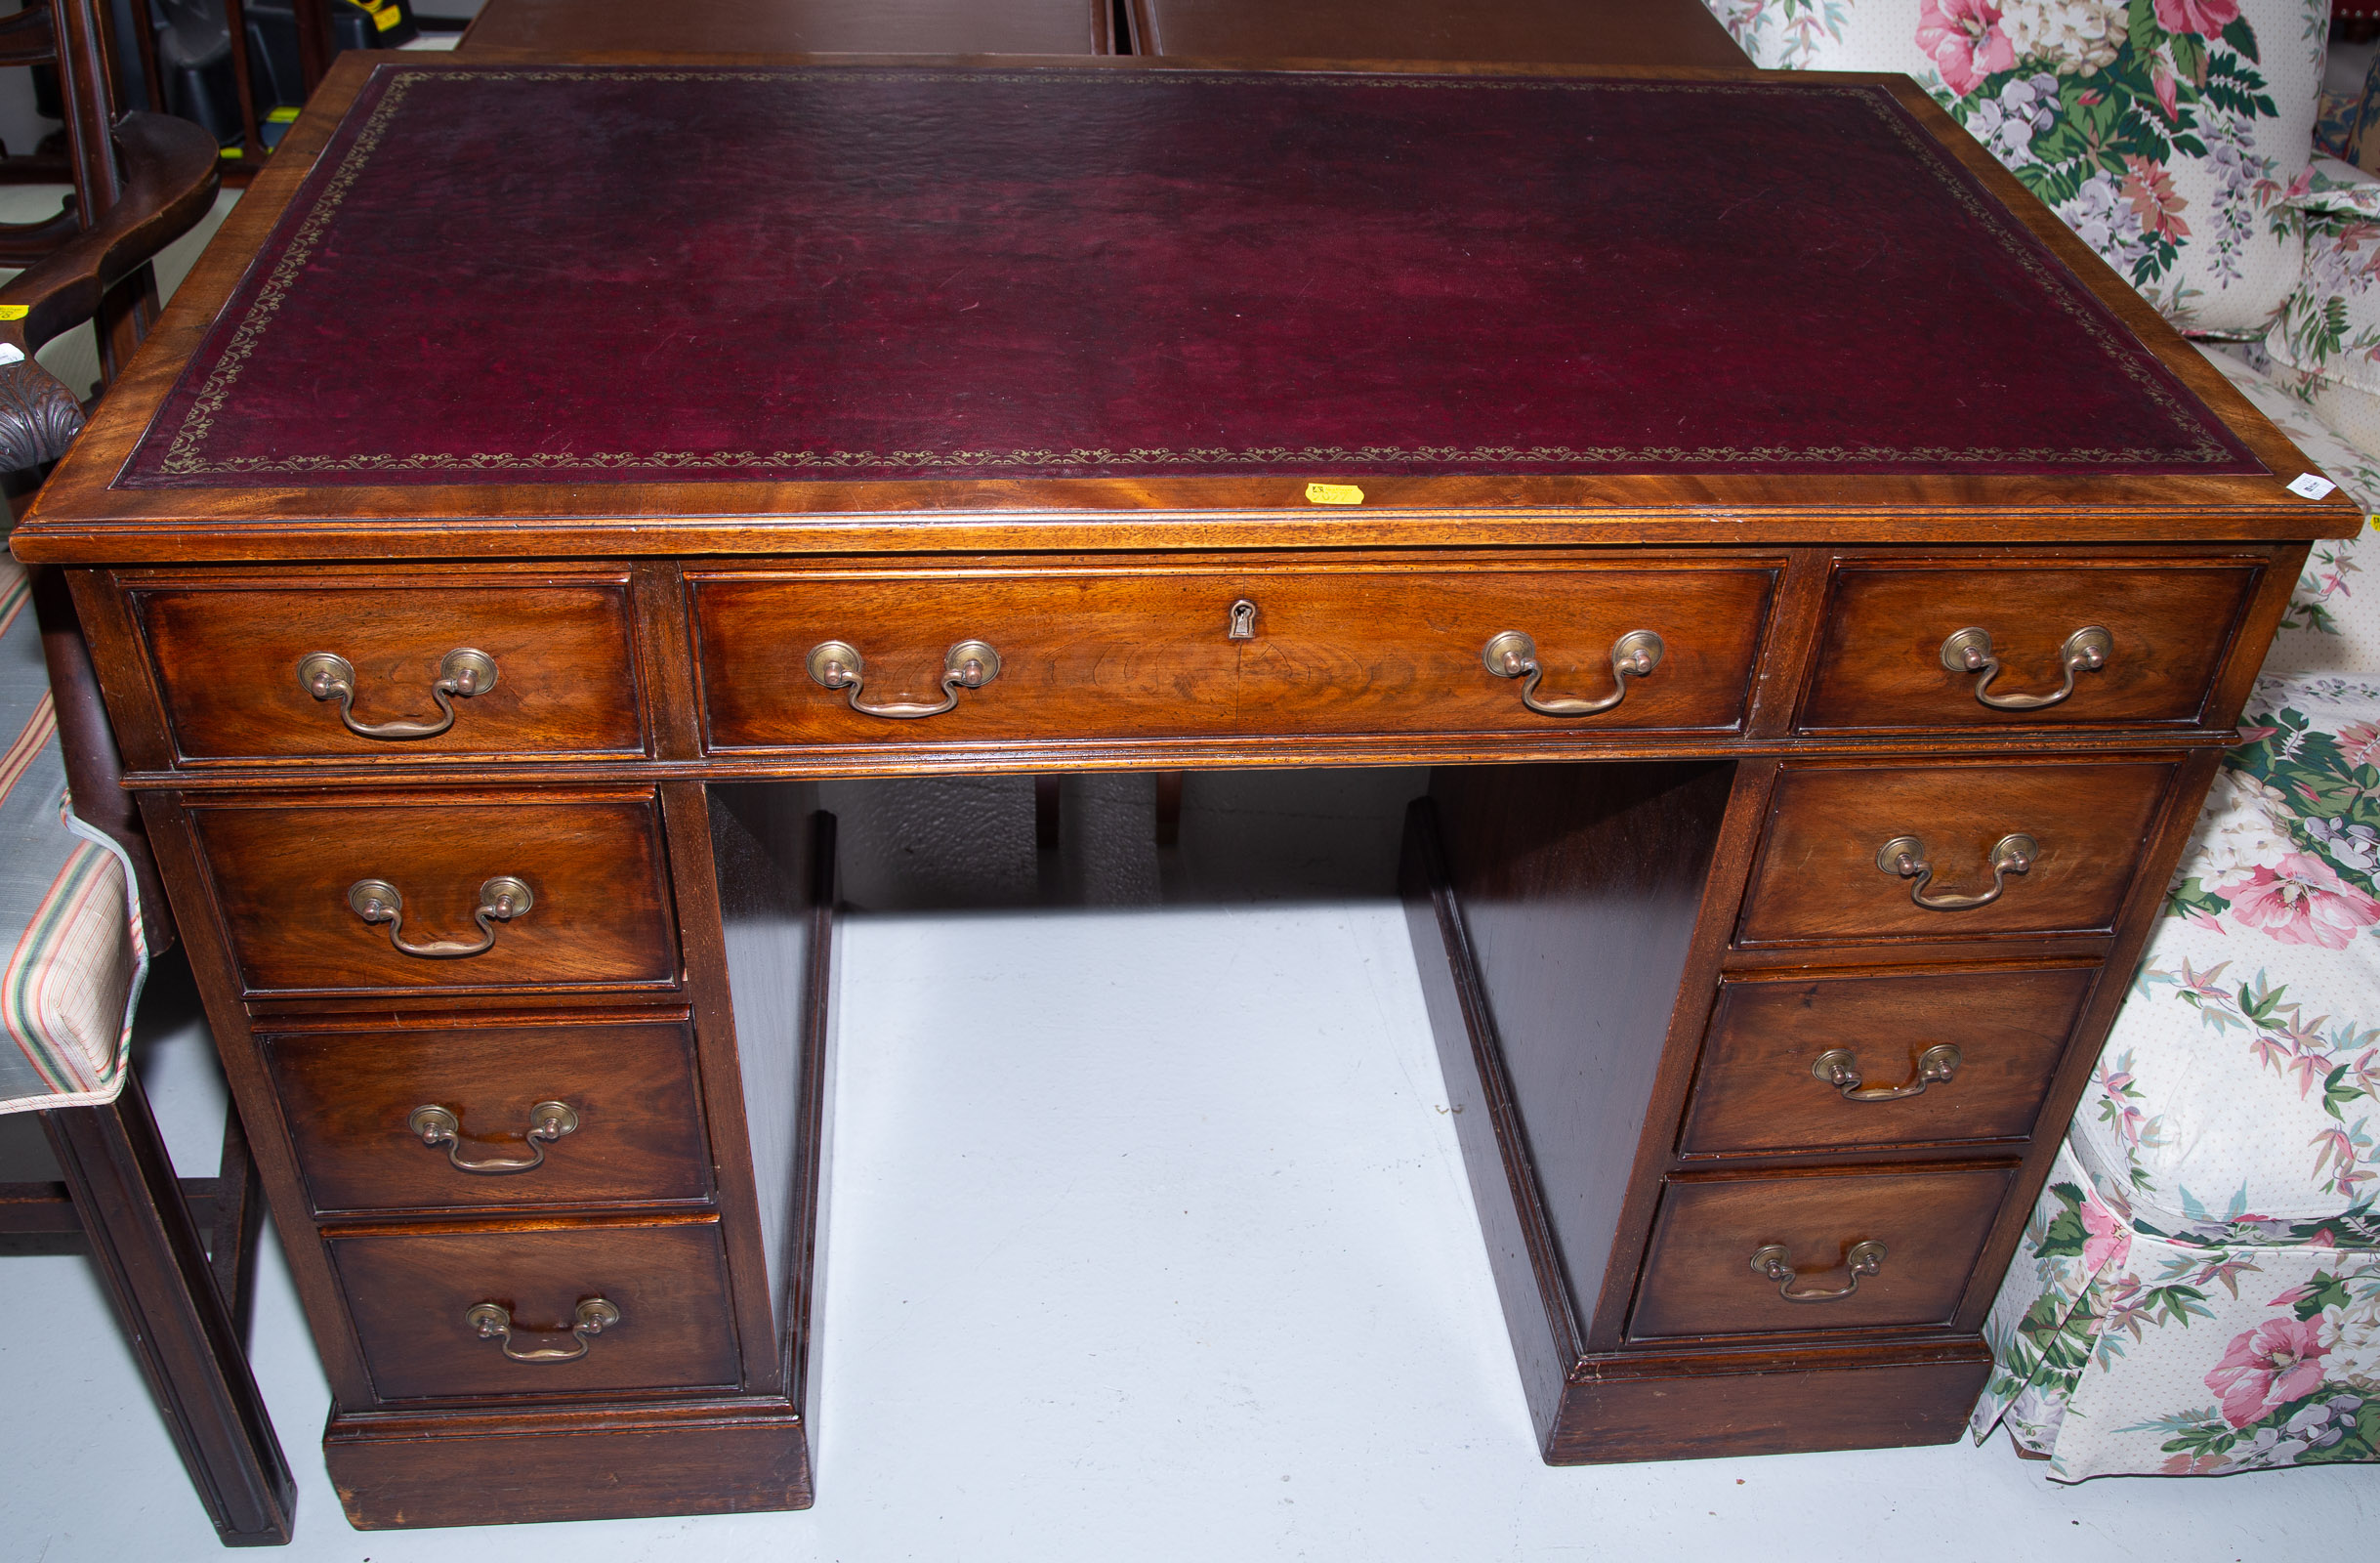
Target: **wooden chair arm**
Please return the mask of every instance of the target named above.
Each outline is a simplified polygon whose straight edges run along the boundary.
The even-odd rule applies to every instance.
[[[96,315],[104,296],[197,223],[212,205],[219,184],[219,145],[202,127],[168,116],[135,111],[119,118],[111,134],[126,177],[122,196],[101,221],[0,288],[0,341],[23,357],[0,368],[0,471],[35,466],[57,459],[82,427],[83,410],[70,391],[34,361],[33,354],[48,341]]]

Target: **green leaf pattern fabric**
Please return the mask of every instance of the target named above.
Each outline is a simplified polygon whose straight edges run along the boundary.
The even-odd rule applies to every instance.
[[[1996,1367],[1970,1422],[1976,1438],[2003,1425],[2064,1481],[2115,1473],[2213,1474],[2293,1464],[2380,1458],[2380,591],[2364,575],[2380,552],[2365,535],[2316,547],[2242,723],[2243,743],[2229,752],[2169,892],[2162,915],[1985,1327]],[[2370,513],[2380,504],[2380,468],[2321,425],[2304,403],[2236,355],[2209,351],[2209,360]]]

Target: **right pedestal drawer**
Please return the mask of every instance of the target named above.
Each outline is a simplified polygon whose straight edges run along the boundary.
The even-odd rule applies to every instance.
[[[1983,935],[2106,935],[2131,884],[2152,821],[2176,768],[2172,760],[2039,763],[2003,759],[1961,763],[1789,765],[1782,770],[1737,928],[1738,946],[1953,939]]]
[[[727,1269],[715,1217],[672,1221],[530,1224],[447,1231],[401,1230],[333,1236],[329,1244],[375,1390],[383,1400],[490,1396],[572,1396],[594,1391],[732,1389],[740,1381],[740,1363],[727,1291]]]
[[[2098,970],[2091,965],[2034,969],[1729,979],[1721,987],[1678,1148],[1683,1157],[1717,1157],[1955,1143],[2021,1142],[2028,1138]]]
[[[1870,1328],[1944,1326],[1951,1322],[2016,1168],[2012,1166],[1815,1173],[1667,1183],[1629,1328],[1631,1338],[1757,1333],[1798,1333]]]
[[[2210,692],[2264,570],[2262,562],[2233,558],[2158,562],[2019,559],[1987,562],[1860,561],[1838,568],[1817,665],[1797,722],[1804,731],[2040,727],[2189,727],[2203,721]]]

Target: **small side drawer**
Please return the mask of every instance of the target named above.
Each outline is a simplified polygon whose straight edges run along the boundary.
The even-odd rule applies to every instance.
[[[2136,872],[2149,828],[2176,767],[2171,761],[2028,764],[2004,761],[1904,765],[1814,764],[1783,767],[1737,930],[1738,945],[1918,939],[1946,940],[1997,934],[2107,934]],[[1878,859],[1896,841],[1912,841],[1928,875],[1904,875]],[[1994,857],[2013,836],[2030,839],[2028,866],[2021,872],[1995,870]],[[1956,905],[1985,895],[1984,905]]]
[[[678,975],[677,938],[665,878],[661,827],[655,797],[642,791],[520,798],[519,794],[374,794],[194,804],[189,808],[232,950],[249,993],[386,992],[509,988],[576,989],[670,985]],[[358,885],[376,881],[397,891],[398,917],[369,920],[357,910]],[[499,880],[525,885],[530,904],[509,916],[492,915]]]
[[[164,701],[177,754],[188,763],[291,759],[401,760],[526,754],[642,755],[647,745],[625,574],[512,580],[482,576],[328,576],[294,586],[218,580],[130,585],[129,596]],[[339,657],[352,672],[349,698],[318,698],[300,667],[317,653]],[[476,675],[469,694],[438,690],[451,653],[480,652],[494,670],[492,686]]]
[[[1758,1333],[1801,1333],[1875,1328],[1949,1325],[2016,1171],[2013,1167],[1786,1176],[1667,1183],[1628,1331],[1634,1339]],[[1884,1249],[1871,1274],[1852,1276],[1853,1250],[1864,1243]],[[1756,1257],[1771,1258],[1790,1274],[1784,1281],[1754,1266]]]
[[[2199,565],[2084,564],[2017,559],[1938,564],[1850,563],[1838,569],[1817,666],[1798,720],[1803,731],[1927,728],[2193,726],[2204,719],[2207,696],[2264,570],[2260,563],[2233,558]],[[2068,638],[2094,627],[2108,632],[2100,666],[2073,672],[2070,692],[2047,705],[2025,702],[2058,695],[2066,682]],[[1967,630],[1983,630],[1999,669],[1956,670],[1944,663],[1944,642]]]
[[[2072,967],[2017,971],[1723,982],[1685,1121],[1681,1155],[1715,1156],[1977,1141],[2021,1141],[2031,1135],[2042,1101],[2098,971]]]
[[[715,1219],[673,1223],[352,1234],[327,1240],[376,1393],[389,1401],[468,1396],[573,1396],[601,1390],[716,1390],[735,1387],[742,1376],[722,1246]],[[616,1309],[616,1321],[584,1337],[572,1333],[584,1306],[599,1299]],[[468,1315],[484,1303],[503,1310],[513,1333],[490,1339]],[[519,1361],[506,1353],[578,1352],[571,1360]]]
[[[707,1157],[694,1080],[691,1029],[684,1021],[606,1022],[260,1032],[316,1214],[701,1201],[708,1197]],[[423,1109],[442,1109],[447,1120],[416,1119]]]
[[[715,753],[831,744],[935,743],[1247,735],[1730,732],[1740,725],[1776,571],[1773,560],[1735,558],[1655,570],[1616,564],[1489,564],[1466,570],[1376,564],[1156,570],[871,573],[725,570],[690,574],[708,747]],[[997,653],[996,666],[978,655],[979,683],[959,688],[944,678],[960,648],[981,644]],[[859,708],[812,665],[839,646],[838,680],[859,659]],[[1488,663],[1486,651],[1500,637],[1526,638],[1517,661]]]

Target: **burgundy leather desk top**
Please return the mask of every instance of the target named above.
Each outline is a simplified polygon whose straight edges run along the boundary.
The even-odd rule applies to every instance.
[[[2265,469],[1878,85],[1812,82],[900,67],[465,67],[381,66],[114,481],[117,487],[1105,476],[1685,473],[2259,474]]]

